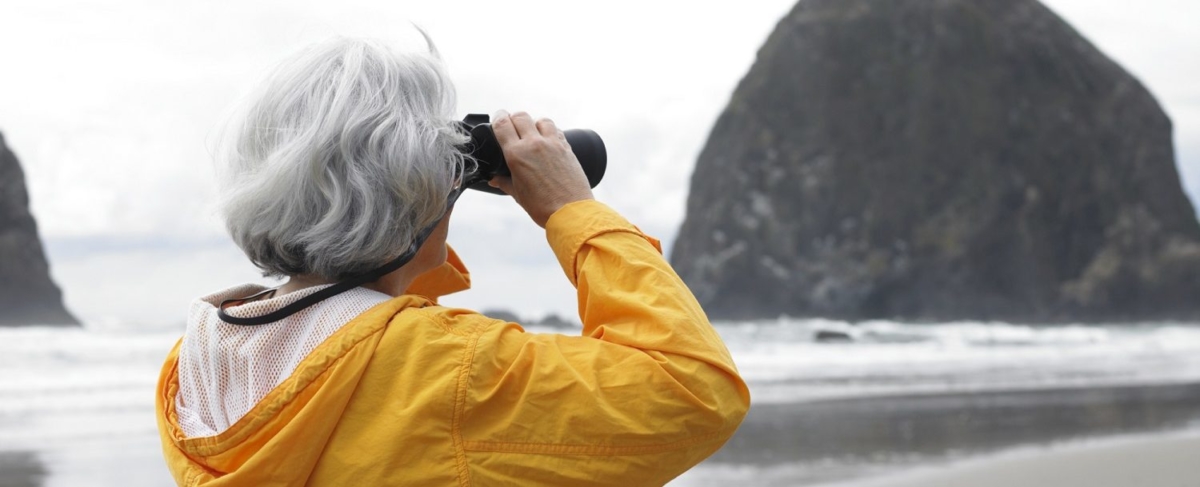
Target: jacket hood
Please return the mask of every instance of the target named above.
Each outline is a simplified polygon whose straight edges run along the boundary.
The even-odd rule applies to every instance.
[[[281,383],[230,428],[215,436],[187,438],[179,427],[175,399],[179,389],[177,368],[179,344],[171,351],[160,375],[156,408],[160,431],[164,433],[164,453],[169,463],[190,463],[202,468],[185,469],[194,473],[194,478],[176,478],[180,485],[244,485],[303,484],[315,465],[342,413],[354,392],[390,317],[409,307],[419,307],[433,303],[424,297],[407,295],[381,303],[344,326],[309,355],[288,379]]]
[[[470,281],[468,272],[452,249],[448,249],[447,262],[442,266],[418,277],[405,295],[385,301],[364,312],[340,328],[305,357],[290,376],[278,385],[229,428],[214,436],[188,438],[180,427],[176,401],[179,390],[178,363],[181,339],[169,353],[159,377],[156,399],[156,418],[166,460],[178,485],[302,485],[312,472],[372,358],[385,329],[395,315],[408,308],[418,308],[436,304],[436,297],[468,288]]]

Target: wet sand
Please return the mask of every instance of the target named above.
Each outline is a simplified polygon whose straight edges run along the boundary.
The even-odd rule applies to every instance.
[[[19,451],[0,451],[0,487],[37,487],[41,485],[47,472],[37,455],[31,452]]]
[[[885,473],[890,474],[926,465],[937,465],[1025,446],[1133,434],[1167,432],[1200,427],[1200,384],[993,392],[865,398],[794,404],[754,405],[740,430],[728,444],[701,467],[714,475],[725,474],[766,481],[756,485],[813,485]],[[709,485],[704,481],[686,485]],[[1013,483],[1007,485],[1042,485]]]
[[[1071,487],[1179,487],[1200,485],[1200,435],[1130,439],[1091,445],[1075,445],[1044,448],[1030,448],[975,460],[965,461],[945,467],[926,468],[883,478],[839,484],[835,487],[957,487],[962,486],[985,487],[1038,486]]]

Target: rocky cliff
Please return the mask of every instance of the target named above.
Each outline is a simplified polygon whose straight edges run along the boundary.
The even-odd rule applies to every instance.
[[[820,316],[850,319],[1066,321],[1121,321],[1200,317],[1200,226],[1179,181],[1174,159],[1170,121],[1151,94],[1136,80],[1036,0],[801,0],[771,35],[715,125],[695,168],[685,218],[671,260],[714,318]]]
[[[16,157],[8,148],[0,134],[0,325],[61,324],[78,324],[75,318],[68,313],[63,304],[60,290],[50,279],[48,265],[37,233],[35,221],[29,211],[29,199],[25,186],[24,175]]]

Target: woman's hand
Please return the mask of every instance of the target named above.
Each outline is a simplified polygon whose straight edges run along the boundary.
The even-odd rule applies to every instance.
[[[544,227],[550,216],[564,205],[577,201],[594,199],[588,180],[564,135],[551,120],[544,118],[534,121],[528,113],[521,112],[511,115],[502,111],[497,113],[491,125],[505,158],[512,177],[496,176],[489,181],[489,185],[496,187],[513,197],[539,226]]]

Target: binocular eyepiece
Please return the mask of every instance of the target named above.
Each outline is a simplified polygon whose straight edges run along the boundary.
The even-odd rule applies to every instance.
[[[496,175],[510,175],[506,159],[490,125],[490,117],[485,114],[468,114],[460,124],[460,128],[471,137],[470,141],[460,147],[461,151],[474,159],[477,163],[477,170],[468,180],[468,188],[494,194],[505,194],[486,182]],[[596,187],[603,177],[606,169],[607,156],[604,142],[596,132],[588,129],[572,129],[564,131],[564,135],[587,177],[591,187]]]

